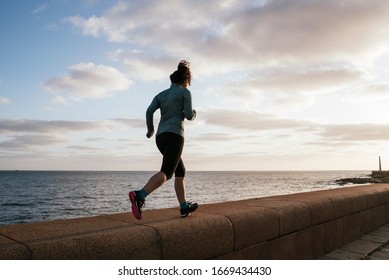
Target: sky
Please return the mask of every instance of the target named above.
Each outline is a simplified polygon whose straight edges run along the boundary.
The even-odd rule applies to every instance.
[[[190,62],[193,77],[190,89],[197,118],[194,122],[185,121],[185,145],[183,157],[187,170],[378,170],[378,157],[381,156],[383,169],[389,169],[389,1],[335,0],[233,0],[219,1],[197,0],[134,1],[106,0],[54,0],[38,1],[0,0],[0,170],[160,170],[161,157],[155,145],[155,138],[146,139],[145,112],[153,97],[170,86],[169,76],[176,68],[182,58]],[[153,121],[157,125],[159,117],[158,110]]]

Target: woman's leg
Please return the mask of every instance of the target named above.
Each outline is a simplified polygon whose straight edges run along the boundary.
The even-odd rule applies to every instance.
[[[160,171],[152,176],[143,188],[144,191],[148,194],[152,193],[154,191],[161,186],[167,181],[167,177],[166,177],[165,173],[164,173]]]
[[[164,184],[167,180],[167,179],[166,175],[162,172],[158,172],[152,176],[146,184],[141,190],[137,191],[130,191],[129,194],[129,198],[132,205],[132,212],[136,219],[140,220],[142,217],[142,209],[144,205],[146,196]]]
[[[163,133],[157,136],[157,146],[163,156],[162,164],[160,171],[166,175],[166,179],[168,180],[173,176],[174,172],[178,178],[176,170],[181,163],[182,165],[181,155],[183,150],[184,142],[184,138],[177,134],[166,132],[168,133]],[[180,177],[184,177],[184,175]]]
[[[141,192],[142,199],[144,199],[144,195],[148,195],[157,189],[161,186],[168,180],[171,178],[177,166],[178,165],[183,166],[182,162],[180,159],[183,147],[183,138],[177,135],[170,133],[164,133],[156,136],[156,143],[158,148],[163,156],[161,170],[152,176],[143,188]],[[182,169],[182,167],[179,168]]]
[[[185,176],[186,170],[183,162],[181,158],[180,159],[175,170],[175,180],[174,185],[177,198],[181,206],[184,204],[182,203],[186,203],[185,181]]]
[[[175,181],[174,183],[176,195],[178,200],[180,204],[180,212],[182,217],[185,217],[189,215],[193,212],[198,208],[198,204],[196,203],[189,202],[186,200],[185,179],[185,167],[183,163],[182,159],[180,159],[176,169],[175,172]]]
[[[180,204],[180,205],[186,202],[185,185],[185,177],[175,177],[175,180],[174,185],[177,198]]]

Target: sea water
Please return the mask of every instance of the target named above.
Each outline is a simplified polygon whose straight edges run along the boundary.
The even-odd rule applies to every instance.
[[[122,171],[0,171],[0,225],[8,224],[23,223],[92,216],[130,211],[130,204],[128,200],[128,191],[140,189],[155,172]],[[242,172],[238,171],[230,172],[198,172],[187,172],[186,181],[187,198],[200,204],[221,202],[318,190],[340,188],[334,181],[341,178],[358,177],[365,177],[371,172],[365,171],[274,171]],[[179,206],[173,188],[173,179],[147,197],[145,209],[157,209],[175,207]]]

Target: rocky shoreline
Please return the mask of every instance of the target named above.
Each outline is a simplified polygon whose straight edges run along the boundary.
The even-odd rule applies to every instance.
[[[362,184],[389,183],[389,171],[372,171],[372,175],[367,175],[370,177],[350,178],[346,178],[335,180],[335,183],[340,185],[351,184]]]

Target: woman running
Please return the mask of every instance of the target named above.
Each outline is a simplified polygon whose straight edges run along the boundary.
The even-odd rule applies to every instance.
[[[162,165],[160,171],[153,175],[141,190],[129,192],[129,196],[132,206],[132,212],[136,219],[142,219],[142,211],[147,196],[161,186],[175,174],[174,186],[176,195],[180,205],[180,212],[182,217],[186,217],[198,208],[197,203],[191,203],[186,200],[185,185],[185,167],[181,157],[184,145],[184,120],[194,120],[196,116],[196,112],[192,107],[191,93],[187,88],[191,83],[191,72],[189,66],[189,62],[182,60],[178,65],[177,70],[170,75],[171,86],[154,97],[146,112],[146,121],[148,131],[146,135],[148,139],[153,136],[154,132],[153,115],[156,110],[160,108],[161,116],[156,136],[156,145],[163,156]]]

